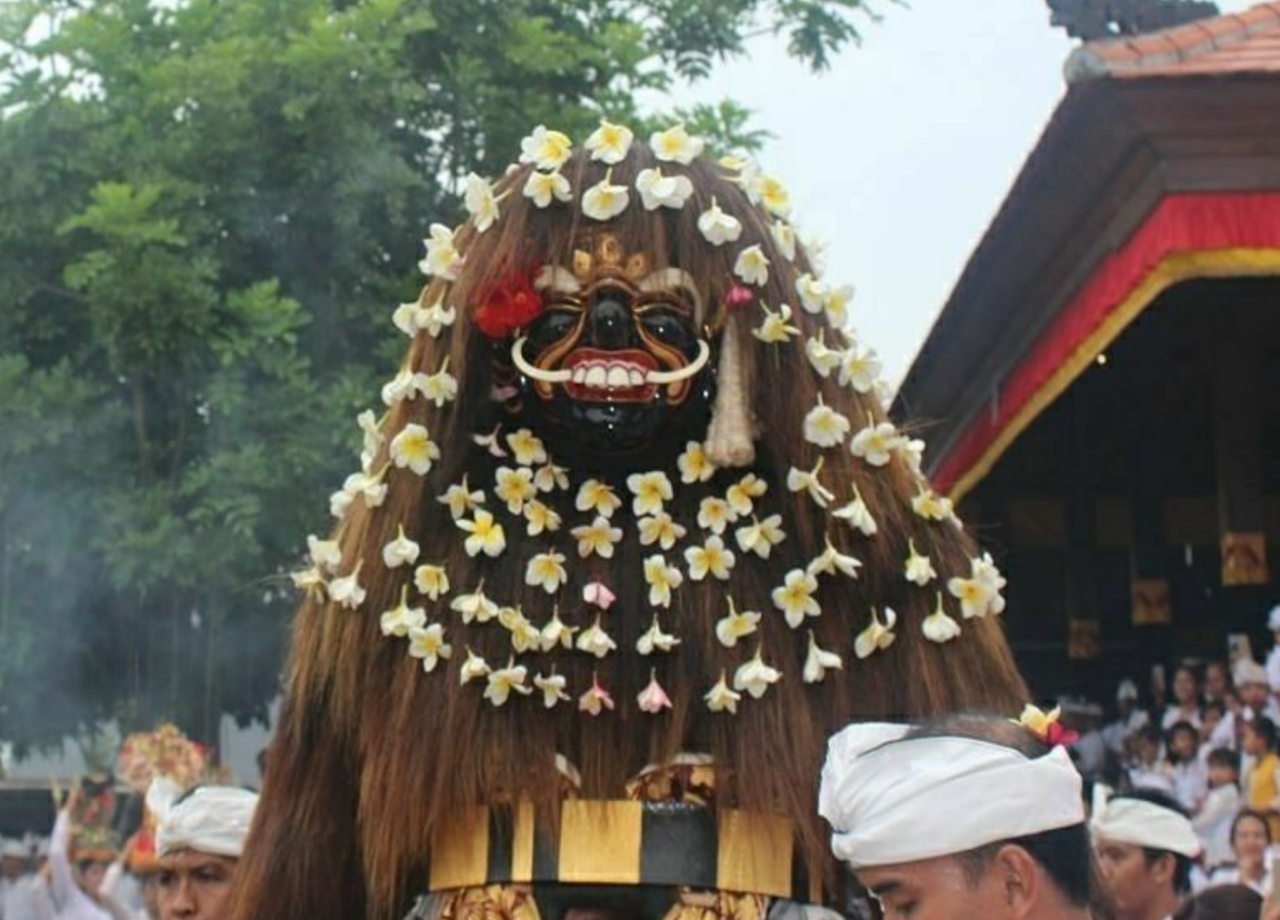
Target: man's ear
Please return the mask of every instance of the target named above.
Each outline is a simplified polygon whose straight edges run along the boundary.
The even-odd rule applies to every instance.
[[[1148,866],[1149,873],[1153,880],[1162,885],[1166,883],[1172,884],[1172,880],[1176,871],[1177,865],[1176,857],[1172,853],[1163,852],[1156,859],[1149,861]]]
[[[991,871],[995,873],[995,880],[1000,888],[1004,909],[1002,916],[1015,920],[1022,920],[1032,914],[1043,899],[1043,889],[1047,882],[1043,870],[1033,857],[1022,847],[1016,844],[1006,844],[999,849],[991,865]]]

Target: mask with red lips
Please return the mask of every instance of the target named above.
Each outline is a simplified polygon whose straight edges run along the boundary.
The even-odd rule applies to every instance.
[[[580,454],[598,457],[670,448],[673,453],[682,449],[686,439],[705,432],[714,390],[710,343],[698,332],[704,323],[702,298],[688,274],[673,268],[650,270],[643,254],[625,258],[615,237],[603,236],[593,253],[575,251],[573,267],[544,266],[533,281],[542,301],[542,311],[513,343],[511,357],[524,398],[519,403],[528,423],[545,434],[562,431]]]

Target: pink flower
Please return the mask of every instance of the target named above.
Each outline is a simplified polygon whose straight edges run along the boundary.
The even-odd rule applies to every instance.
[[[725,295],[724,302],[725,307],[732,310],[746,306],[750,304],[754,301],[755,297],[754,293],[746,287],[740,284],[735,282],[730,287]]]
[[[583,598],[586,603],[594,605],[606,611],[610,608],[617,598],[612,591],[602,583],[597,581],[587,584],[583,590]]]
[[[637,697],[638,706],[644,712],[655,714],[672,707],[672,703],[669,697],[656,679],[656,671],[651,669],[651,679],[647,687]]]
[[[614,710],[614,703],[610,694],[603,688],[599,684],[597,675],[593,673],[593,679],[592,686],[579,697],[578,706],[579,710],[588,713],[593,716],[598,716],[603,709]]]

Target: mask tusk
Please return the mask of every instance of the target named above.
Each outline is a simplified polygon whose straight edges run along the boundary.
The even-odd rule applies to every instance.
[[[521,373],[528,377],[541,382],[556,384],[568,382],[571,378],[571,371],[567,370],[548,371],[537,368],[530,364],[524,357],[522,351],[527,337],[522,336],[513,343],[511,350],[511,354],[513,362]]]
[[[666,372],[651,371],[646,374],[646,382],[650,384],[661,385],[677,383],[693,377],[703,369],[709,360],[711,351],[708,343],[704,340],[699,340],[699,355],[691,364],[679,370]]]

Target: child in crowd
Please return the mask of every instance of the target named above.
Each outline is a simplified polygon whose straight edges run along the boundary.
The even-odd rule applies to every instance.
[[[1231,830],[1236,815],[1240,808],[1239,775],[1239,754],[1227,748],[1219,747],[1210,752],[1206,758],[1207,766],[1208,790],[1201,808],[1192,819],[1193,826],[1204,847],[1204,866],[1210,870],[1233,861]]]
[[[1275,724],[1265,717],[1245,721],[1242,735],[1242,748],[1255,760],[1243,784],[1248,806],[1263,815],[1269,827],[1269,839],[1280,839],[1280,757],[1277,753],[1277,732]]]
[[[1170,768],[1174,796],[1191,815],[1199,810],[1207,792],[1208,783],[1206,767],[1198,758],[1200,735],[1196,728],[1188,722],[1180,721],[1171,726],[1166,737],[1167,758]]]
[[[1161,727],[1167,731],[1179,722],[1189,722],[1197,731],[1201,725],[1200,694],[1199,681],[1193,666],[1184,663],[1179,665],[1174,672],[1172,687],[1174,702],[1167,707],[1163,716]]]

